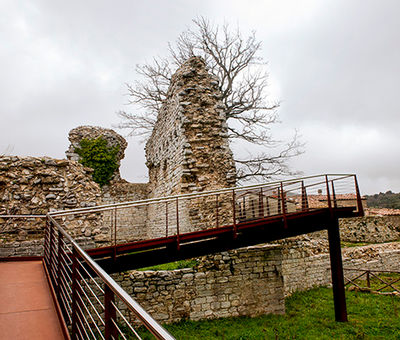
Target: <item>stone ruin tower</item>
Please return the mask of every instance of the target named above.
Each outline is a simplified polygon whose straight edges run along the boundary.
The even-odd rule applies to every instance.
[[[125,157],[124,153],[127,146],[126,140],[120,135],[113,130],[100,127],[90,126],[80,126],[73,129],[69,132],[69,140],[71,144],[66,152],[66,156],[68,160],[79,161],[81,157],[76,153],[75,149],[80,147],[80,143],[82,139],[87,139],[92,140],[101,137],[107,141],[108,147],[112,147],[119,146],[119,150],[117,156],[118,168],[113,175],[111,181],[117,181],[121,180],[120,171],[119,173],[120,161]]]
[[[221,100],[221,93],[216,77],[209,74],[202,58],[198,57],[192,57],[181,66],[172,77],[166,100],[158,114],[157,121],[150,138],[146,145],[146,156],[149,173],[149,191],[151,197],[164,196],[173,194],[186,193],[234,186],[236,182],[236,171],[232,153],[229,147],[225,108]]]

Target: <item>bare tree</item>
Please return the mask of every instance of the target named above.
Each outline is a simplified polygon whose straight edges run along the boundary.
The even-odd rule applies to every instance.
[[[292,173],[287,164],[288,159],[298,155],[301,147],[296,134],[290,142],[285,144],[275,140],[270,133],[271,125],[278,122],[276,111],[279,105],[278,101],[270,103],[265,100],[268,76],[266,68],[266,63],[259,54],[261,47],[261,42],[256,40],[254,30],[248,37],[244,38],[238,28],[231,30],[228,24],[218,26],[212,25],[204,16],[193,20],[195,29],[189,29],[180,35],[175,44],[169,44],[169,58],[154,58],[152,64],[136,65],[136,71],[143,79],[127,85],[130,104],[138,104],[145,111],[138,113],[129,113],[122,110],[118,113],[122,120],[118,127],[130,130],[129,136],[141,136],[148,137],[154,126],[157,115],[165,99],[173,71],[181,65],[192,56],[201,56],[205,61],[210,73],[218,77],[223,102],[225,106],[230,141],[236,141],[240,140],[250,144],[264,147],[274,154],[264,152],[257,154],[250,154],[246,159],[236,159],[238,181],[254,178],[266,179],[276,175],[286,175]]]

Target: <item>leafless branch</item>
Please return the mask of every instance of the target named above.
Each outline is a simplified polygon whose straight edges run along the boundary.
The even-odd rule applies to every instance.
[[[270,129],[272,125],[278,121],[276,110],[279,106],[279,102],[270,103],[265,100],[266,94],[268,75],[266,68],[266,63],[260,55],[261,47],[261,42],[257,41],[254,30],[247,37],[243,37],[238,27],[232,29],[227,23],[221,26],[213,25],[207,18],[199,17],[193,20],[194,28],[187,30],[180,35],[174,44],[168,43],[169,58],[154,58],[151,63],[136,66],[136,72],[142,78],[131,84],[127,84],[129,103],[142,108],[136,113],[130,113],[123,111],[117,113],[122,119],[118,127],[128,129],[131,136],[141,136],[147,139],[153,128],[159,111],[166,98],[173,70],[181,65],[192,56],[201,56],[205,61],[210,73],[219,78],[219,85],[222,95],[221,100],[225,106],[230,140],[241,140],[270,149],[278,144],[272,137]],[[258,155],[249,155],[248,159],[236,160],[238,168],[238,179],[246,179],[250,177],[269,176],[264,174],[273,174],[277,175],[290,173],[286,161],[300,153],[300,146],[298,142],[289,142],[276,156],[270,156],[263,153]]]

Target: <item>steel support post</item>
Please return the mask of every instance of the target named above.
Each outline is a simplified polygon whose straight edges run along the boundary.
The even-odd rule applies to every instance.
[[[339,322],[347,322],[347,312],[345,294],[344,281],[342,260],[340,243],[339,224],[337,218],[331,218],[328,228],[328,234],[330,257],[332,282],[334,302],[335,314],[335,320]]]
[[[114,305],[113,307],[114,299],[114,292],[109,288],[107,284],[106,283],[104,289],[105,293],[104,296],[105,314],[104,319],[105,317],[105,338],[106,340],[117,339],[118,337],[117,330],[115,325],[114,322],[116,322],[116,311]]]

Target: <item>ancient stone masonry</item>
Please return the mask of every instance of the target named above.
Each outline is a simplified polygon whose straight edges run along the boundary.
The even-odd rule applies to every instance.
[[[146,156],[150,182],[150,196],[155,197],[196,191],[209,190],[216,188],[230,187],[234,185],[236,173],[232,153],[229,147],[226,118],[217,79],[212,76],[207,72],[204,61],[199,57],[192,57],[178,69],[172,78],[165,102],[158,115],[157,121],[151,136],[146,145]]]
[[[236,172],[232,154],[229,146],[225,112],[221,99],[221,93],[218,86],[218,80],[207,72],[204,61],[198,57],[192,57],[178,69],[172,78],[165,102],[160,111],[151,136],[146,145],[146,157],[149,170],[149,193],[150,197],[166,196],[176,194],[196,192],[221,188],[231,187],[235,185]],[[179,203],[180,232],[186,232],[200,229],[209,224],[213,219],[215,208],[215,198],[208,200],[206,198],[200,201],[187,201]],[[149,207],[149,237],[159,237],[160,233],[165,233],[164,220],[159,220],[158,211],[168,209],[162,205]],[[221,223],[230,218],[231,202],[229,208],[219,207]],[[169,214],[171,221],[177,220],[172,216],[176,213],[174,207]],[[221,197],[221,202],[226,201],[225,197]],[[176,223],[171,229],[177,228]]]
[[[158,321],[165,322],[174,322],[184,319],[197,320],[207,318],[211,319],[215,318],[235,316],[255,316],[270,313],[283,314],[285,310],[281,266],[282,259],[281,248],[275,245],[266,245],[256,247],[244,248],[203,257],[196,267],[192,268],[170,271],[136,271],[113,275],[117,282]]]
[[[38,158],[28,157],[2,156],[0,160],[0,214],[7,215],[43,215],[49,211],[94,206],[99,204],[101,200],[101,192],[99,186],[91,180],[91,170],[74,161],[52,159],[47,157]],[[9,256],[15,254],[24,255],[22,254],[39,255],[37,241],[42,241],[45,220],[39,218],[24,220],[0,218],[0,256]],[[75,237],[95,237],[100,243],[103,239],[103,233],[98,216],[89,215],[82,219],[68,224],[69,230]],[[30,249],[31,241],[34,250]],[[25,254],[22,248],[26,249]]]
[[[118,168],[114,175],[112,179],[117,180],[121,179],[119,171],[120,162],[124,157],[124,152],[127,146],[126,140],[121,136],[111,129],[106,129],[101,127],[87,126],[80,126],[73,129],[69,132],[69,140],[71,143],[68,150],[66,152],[67,159],[78,161],[80,160],[80,156],[75,152],[76,148],[80,148],[80,143],[82,139],[92,140],[100,137],[106,140],[108,147],[113,147],[118,146],[119,148],[117,156]]]

